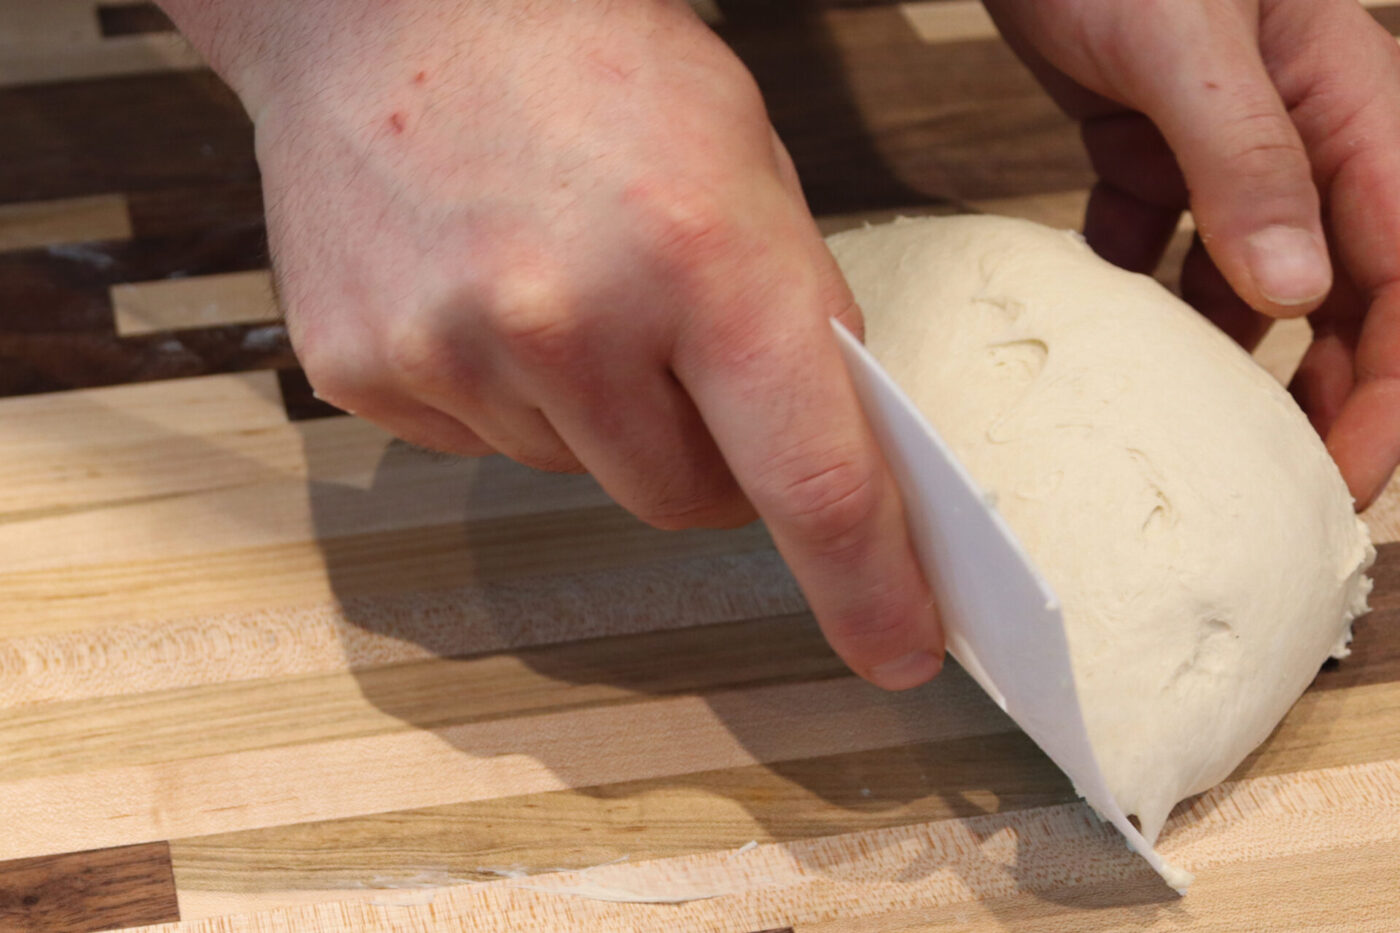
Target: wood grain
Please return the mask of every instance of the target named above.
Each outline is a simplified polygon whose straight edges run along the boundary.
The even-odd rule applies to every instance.
[[[464,930],[547,930],[566,927],[619,931],[668,930],[747,931],[787,923],[796,928],[838,919],[847,922],[903,911],[949,908],[1021,895],[1081,898],[1081,906],[1095,905],[1097,891],[1114,896],[1142,889],[1146,918],[1166,920],[1192,908],[1162,886],[1109,828],[1093,819],[1081,803],[915,825],[634,864],[622,863],[573,872],[449,887],[433,892],[430,902],[396,906],[340,902],[181,924],[180,930],[229,933],[283,929],[407,930],[429,922]],[[1345,858],[1359,851],[1381,858],[1346,859],[1348,869],[1328,876],[1327,894],[1342,910],[1350,902],[1376,903],[1374,867],[1400,850],[1400,766],[1388,761],[1223,784],[1171,819],[1163,847],[1168,857],[1203,873],[1220,865],[1224,885],[1232,881],[1230,866],[1247,865],[1252,873],[1306,868],[1331,854]],[[635,897],[695,897],[684,904],[611,903],[596,896],[615,893]],[[1291,899],[1262,907],[1261,920],[1271,924],[1297,915]],[[1293,885],[1303,885],[1310,875],[1288,874]]]
[[[96,10],[101,34],[105,37],[149,33],[173,32],[176,28],[167,15],[155,3],[122,1],[115,3],[98,3]]]
[[[341,898],[363,878],[373,876],[379,888],[401,889],[488,880],[502,867],[526,875],[561,867],[580,868],[624,858],[633,861],[736,848],[749,841],[786,842],[823,836],[835,829],[852,832],[1072,803],[1077,799],[1067,780],[1022,733],[1008,732],[658,779],[286,827],[179,841],[172,850],[186,918]],[[1235,780],[1386,759],[1400,719],[1396,686],[1390,684],[1369,694],[1308,694],[1266,745],[1237,770]],[[561,844],[561,829],[573,841]]]
[[[1275,732],[1223,786],[1177,810],[1162,846],[1200,878],[1180,901],[1077,802],[1067,780],[956,668],[926,689],[889,697],[854,681],[827,648],[763,529],[667,535],[627,518],[587,479],[541,475],[495,460],[471,464],[410,449],[313,399],[279,322],[219,323],[269,264],[251,126],[233,95],[194,61],[148,2],[0,1],[0,341],[0,468],[0,853],[28,857],[25,894],[44,884],[66,927],[34,927],[36,913],[4,914],[0,927],[90,929],[112,925],[78,878],[127,877],[122,897],[163,909],[115,924],[187,919],[173,930],[628,930],[1213,929],[1390,929],[1400,891],[1390,881],[1400,849],[1400,543],[1400,485],[1366,514],[1380,547],[1372,614],[1358,623],[1352,657],[1329,664]],[[702,11],[753,70],[825,231],[902,214],[986,210],[1078,227],[1092,175],[1070,124],[966,0],[900,6],[878,0],[716,0]],[[217,323],[181,312],[134,325],[129,307],[170,289],[194,289],[219,309]],[[1274,330],[1257,358],[1284,380],[1310,337],[1304,323]],[[1195,229],[1185,216],[1159,278],[1170,286]],[[594,896],[677,896],[689,904],[611,903]],[[96,868],[149,853],[148,872]],[[1400,30],[1400,5],[1371,7],[1386,27]],[[131,67],[158,71],[85,79],[82,75]]]
[[[453,659],[436,659],[358,670],[216,683],[177,690],[147,691],[68,702],[25,706],[0,713],[0,759],[5,761],[6,781],[108,767],[127,767],[225,753],[379,735],[414,728],[440,728],[668,696],[844,676],[846,672],[808,616],[784,616],[580,641]],[[202,723],[228,719],[229,727],[211,735]]]
[[[806,607],[794,583],[772,550],[658,560],[641,565],[423,592],[330,599],[314,604],[92,626],[54,634],[22,635],[0,641],[0,703],[19,707],[43,703],[158,692],[217,684],[332,673],[584,639],[654,632],[797,612]]]
[[[998,39],[999,35],[991,18],[978,0],[934,0],[934,2],[908,3],[900,4],[900,10],[921,40],[927,43],[943,43]]]
[[[0,87],[0,125],[24,129],[0,136],[0,163],[7,167],[0,179],[0,203],[124,192],[128,194],[159,188],[218,186],[257,180],[250,125],[236,97],[212,75],[200,71],[181,74],[146,74],[95,81],[74,81],[26,87]],[[162,37],[139,36],[130,38],[145,43]]]
[[[129,283],[113,286],[110,293],[117,335],[122,336],[202,328],[231,324],[277,321],[281,316],[274,296],[271,274],[264,269],[246,272],[182,278],[151,282]]]
[[[122,195],[101,195],[91,197],[0,205],[0,252],[90,241],[131,238],[132,230],[126,200]]]
[[[0,445],[28,456],[67,454],[85,444],[95,445],[125,443],[134,445],[180,437],[261,429],[286,423],[274,375],[265,371],[75,391],[15,399],[0,399]]]
[[[1220,865],[1194,886],[1189,903],[1178,906],[1164,904],[1157,883],[1150,877],[1124,883],[1089,885],[1058,896],[1024,893],[949,907],[895,910],[861,919],[838,919],[801,924],[795,933],[934,933],[952,930],[1015,930],[1019,933],[1104,933],[1136,929],[1223,931],[1282,929],[1339,933],[1384,933],[1392,929],[1391,907],[1393,892],[1383,883],[1400,857],[1400,843],[1380,843],[1339,848],[1335,851],[1261,859],[1241,864]]]
[[[987,40],[999,40],[999,34],[994,23],[978,0],[923,0],[923,2],[901,3],[899,7],[923,42],[934,44]],[[1395,6],[1394,0],[1358,0],[1365,7],[1389,10]]]
[[[180,918],[168,847],[164,842],[151,844],[0,862],[0,931],[19,933],[75,933],[174,921]]]
[[[850,678],[722,692],[699,697],[662,698],[510,719],[318,742],[313,750],[297,745],[0,781],[0,809],[14,815],[0,846],[0,857],[15,858],[69,851],[83,845],[117,845],[508,796],[796,758],[1009,730],[1009,720],[964,676],[951,675],[921,693],[890,695]],[[81,813],[67,809],[74,800],[84,801]]]

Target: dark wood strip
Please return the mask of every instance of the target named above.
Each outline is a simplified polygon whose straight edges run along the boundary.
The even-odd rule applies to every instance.
[[[224,223],[186,234],[118,241],[60,245],[0,254],[0,331],[0,335],[81,333],[113,335],[113,322],[108,290],[113,285],[265,268],[268,260],[264,228],[261,219]]]
[[[205,235],[209,229],[249,229],[263,222],[263,206],[260,181],[254,180],[199,187],[172,187],[128,193],[127,198],[133,233],[136,238]]]
[[[151,74],[0,89],[0,167],[0,203],[177,187],[202,187],[257,181],[250,123],[233,93],[208,71]]]
[[[625,856],[637,860],[736,848],[752,839],[781,842],[1069,803],[1078,799],[1070,782],[1027,736],[1017,731],[552,792],[179,840],[172,847],[180,886],[194,890],[259,891],[349,883],[371,871],[385,882],[420,879],[428,872],[458,881],[491,879],[499,866],[580,868]],[[1316,713],[1325,696],[1304,701],[1315,706],[1293,716],[1234,772],[1233,781],[1380,760],[1392,752],[1384,736],[1395,718],[1391,708],[1374,705],[1343,724]],[[732,724],[739,723],[717,706],[716,713]]]
[[[1369,8],[1372,16],[1391,33],[1400,35],[1400,4],[1391,6]]]
[[[1351,656],[1341,661],[1329,661],[1318,676],[1312,689],[1333,689],[1379,683],[1400,681],[1400,542],[1379,546],[1376,562],[1371,571],[1374,586],[1370,599],[1372,611],[1354,624]]]
[[[742,17],[717,29],[750,68],[763,91],[772,120],[793,157],[814,213],[822,214],[918,205],[948,198],[976,199],[1078,189],[1091,185],[1092,175],[1074,124],[1064,117],[1005,45],[998,41],[961,42],[931,47],[920,40],[901,13],[891,6],[807,14]]]
[[[123,3],[112,5],[98,5],[97,10],[100,29],[103,36],[115,36],[169,32],[175,31],[175,26],[166,14],[155,3]]]
[[[343,674],[284,677],[0,709],[0,760],[6,761],[5,780],[20,780],[96,768],[153,765],[170,759],[176,748],[180,757],[233,753],[301,742],[326,742],[380,734],[390,727],[378,712],[422,730],[517,718],[528,729],[528,717],[684,694],[709,694],[789,683],[810,683],[852,676],[825,643],[811,615],[801,614],[568,642],[457,658],[443,658],[357,670],[349,683]],[[450,651],[453,636],[439,627],[420,632],[399,623],[391,634],[434,651]],[[202,724],[237,707],[237,721],[224,724],[213,739]],[[363,628],[373,625],[351,607],[346,615]],[[362,701],[368,701],[378,713],[365,716]],[[288,709],[298,710],[295,725],[287,722]]]
[[[156,843],[4,862],[0,862],[0,931],[24,931],[28,933],[73,933],[179,921],[179,912],[168,844]]]
[[[493,880],[497,867],[518,865],[530,870],[582,868],[625,856],[634,861],[737,848],[752,840],[781,842],[1056,804],[1075,799],[1070,783],[1023,733],[1007,733],[544,793],[178,840],[171,844],[179,884],[186,889],[255,891],[266,885],[320,887],[372,873],[386,883],[431,872],[458,880]]]
[[[285,368],[297,365],[283,326],[279,324],[231,326],[118,339],[108,334],[0,334],[0,396],[10,396],[222,373]]]
[[[345,415],[343,411],[315,397],[314,391],[301,368],[280,369],[277,374],[284,404],[289,420],[300,421]]]
[[[411,879],[431,870],[462,880],[492,877],[483,867],[506,865],[583,867],[625,855],[637,860],[740,846],[753,837],[782,841],[1072,802],[1077,799],[1069,782],[1024,733],[1012,732],[572,790],[184,840],[176,843],[176,866],[183,883],[200,889],[257,891],[263,884],[288,885],[288,875],[303,875],[306,887],[322,886],[337,873],[350,880],[371,869],[382,877]],[[1357,711],[1346,724],[1307,710],[1292,716],[1234,772],[1235,780],[1374,760],[1390,751],[1384,734],[1395,716],[1383,705]],[[515,654],[536,670],[564,683],[622,683],[651,690],[649,665],[693,664],[724,642],[711,640],[706,649],[685,640],[707,636],[700,631],[660,635],[646,651],[611,653],[603,641]],[[1314,690],[1399,680],[1392,613],[1400,609],[1400,544],[1383,545],[1376,568],[1375,613],[1359,627],[1353,656],[1340,668],[1324,672]],[[428,727],[440,698],[463,690],[446,680],[419,698],[385,689],[394,679],[392,670],[357,675],[365,696],[396,717]],[[737,645],[775,644],[841,671],[812,628],[794,619],[732,625]],[[765,637],[752,640],[741,635],[747,625],[767,626]],[[1303,701],[1329,708],[1329,697]],[[575,840],[561,851],[560,838]]]

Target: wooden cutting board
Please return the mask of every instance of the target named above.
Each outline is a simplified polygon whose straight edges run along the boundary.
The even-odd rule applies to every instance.
[[[76,931],[175,923],[187,931],[833,931],[1193,929],[1393,930],[1400,899],[1400,500],[1397,486],[1367,515],[1380,546],[1372,615],[1358,625],[1353,657],[1327,668],[1274,735],[1222,786],[1177,811],[1161,848],[1200,879],[1180,900],[1077,801],[1067,781],[956,668],[912,693],[886,695],[849,676],[825,646],[763,531],[661,533],[625,516],[587,478],[540,475],[500,460],[468,462],[422,454],[310,400],[269,300],[250,134],[234,103],[143,4],[0,0],[0,245],[0,448],[0,931]],[[967,2],[793,10],[720,2],[705,9],[758,75],[828,230],[902,211],[995,210],[1073,226],[1089,179],[1074,136]],[[1308,337],[1298,325],[1271,334],[1260,359],[1284,379]],[[1400,27],[1399,7],[1376,6],[1381,21]]]

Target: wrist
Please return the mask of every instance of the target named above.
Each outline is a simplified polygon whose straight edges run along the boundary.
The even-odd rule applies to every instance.
[[[272,82],[262,74],[277,67],[278,51],[271,40],[295,24],[288,22],[296,16],[296,8],[302,4],[323,10],[336,4],[322,0],[293,0],[283,3],[272,0],[156,0],[184,36],[200,53],[211,67],[239,96],[250,115],[254,115],[265,97],[265,88]]]

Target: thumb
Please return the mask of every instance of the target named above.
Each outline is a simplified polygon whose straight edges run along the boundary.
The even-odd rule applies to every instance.
[[[1254,309],[1276,317],[1298,316],[1316,308],[1331,288],[1332,273],[1320,216],[1320,202],[1304,144],[1260,56],[1256,23],[1234,4],[1213,2],[1198,5],[1199,16],[1173,17],[1172,24],[1143,22],[1133,31],[1143,53],[1118,57],[1135,104],[1157,124],[1176,155],[1190,190],[1192,211],[1209,254],[1234,290]]]

